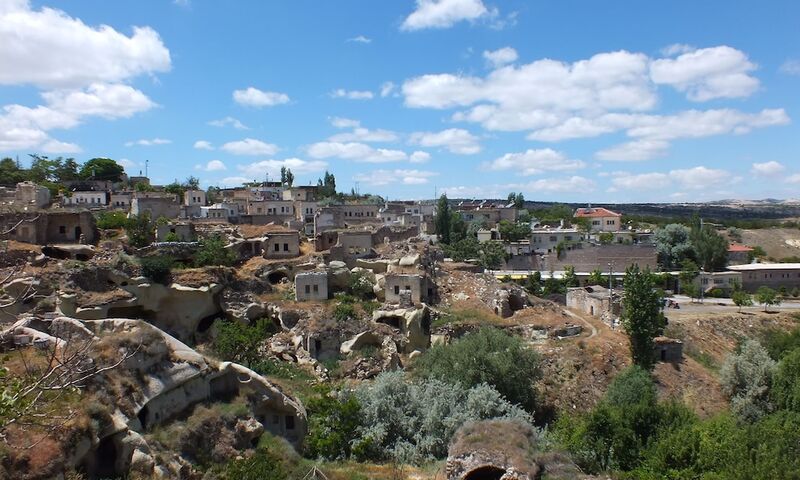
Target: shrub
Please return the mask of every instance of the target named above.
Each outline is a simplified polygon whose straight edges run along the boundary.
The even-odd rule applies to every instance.
[[[796,328],[789,332],[785,332],[781,330],[773,329],[765,331],[762,337],[761,343],[775,361],[778,361],[786,355],[790,353],[794,350],[800,348],[800,328]]]
[[[800,413],[800,349],[796,349],[782,358],[775,371],[771,396],[772,399],[778,408]]]
[[[261,344],[274,330],[274,325],[267,319],[262,319],[251,325],[244,325],[237,321],[228,321],[219,319],[213,323],[217,331],[217,335],[213,342],[212,349],[224,360],[243,364],[249,367],[260,359],[259,348]]]
[[[470,388],[433,379],[409,383],[402,372],[387,372],[381,374],[372,382],[359,385],[353,393],[361,407],[360,412],[361,423],[353,441],[353,456],[360,459],[384,460],[393,459],[402,462],[418,463],[446,457],[448,445],[455,432],[466,422],[495,418],[515,418],[528,422],[532,419],[526,412],[508,402],[501,394],[488,385],[483,384]]]
[[[124,212],[118,211],[113,211],[111,212],[102,212],[97,215],[96,224],[99,229],[116,229],[125,228],[129,222],[127,216]]]
[[[726,360],[720,372],[720,380],[723,391],[731,401],[731,412],[743,421],[750,422],[757,420],[772,410],[772,405],[769,399],[770,388],[775,367],[775,363],[770,357],[768,353],[757,341],[749,340],[742,345],[740,352],[729,356]]]
[[[366,272],[360,271],[351,274],[348,286],[348,293],[354,297],[361,300],[368,300],[374,296],[373,287],[372,283],[367,276]]]
[[[168,284],[174,262],[172,258],[167,256],[158,256],[154,257],[143,257],[139,259],[142,269],[142,275],[150,279],[155,282],[163,284]]]
[[[231,250],[225,248],[226,244],[220,235],[213,235],[199,240],[199,245],[194,259],[195,265],[199,267],[208,266],[230,266],[234,264],[237,259],[236,253]]]
[[[132,246],[138,248],[144,247],[152,243],[154,235],[153,234],[153,226],[149,214],[145,213],[132,217],[125,223],[125,228],[128,239],[128,243]]]
[[[473,387],[484,383],[492,386],[510,402],[520,405],[531,413],[535,409],[535,392],[533,383],[541,377],[539,356],[524,343],[520,338],[491,327],[484,327],[448,345],[437,344],[417,360],[415,372],[422,378],[433,378],[452,383],[459,383],[467,387]]]
[[[360,405],[354,396],[347,396],[340,400],[329,395],[323,395],[308,402],[307,409],[309,416],[309,432],[305,440],[305,454],[313,458],[324,458],[334,460],[343,460],[351,457],[353,444],[357,436],[358,429],[361,425]]]
[[[337,321],[344,322],[350,319],[356,318],[356,312],[355,308],[353,304],[348,302],[340,302],[334,307],[333,316]]]

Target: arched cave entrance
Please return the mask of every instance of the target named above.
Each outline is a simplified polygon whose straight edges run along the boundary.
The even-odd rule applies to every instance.
[[[393,315],[391,316],[380,317],[377,321],[379,323],[383,323],[397,329],[401,329],[402,321],[403,323],[403,317]]]
[[[499,480],[506,472],[504,469],[490,465],[480,467],[469,472],[463,476],[463,480]]]
[[[281,282],[283,279],[288,278],[288,273],[280,269],[275,271],[271,272],[267,275],[267,279],[270,284],[275,285]]]

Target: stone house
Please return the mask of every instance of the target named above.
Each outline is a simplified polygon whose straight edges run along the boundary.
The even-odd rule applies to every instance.
[[[338,233],[338,237],[336,245],[330,247],[330,260],[336,260],[343,261],[350,266],[354,265],[355,261],[360,258],[368,258],[374,255],[372,248],[373,244],[373,234],[369,231],[342,231]]]
[[[206,206],[200,206],[200,217],[202,218],[217,219],[223,221],[228,221],[239,217],[239,206],[234,203],[224,202]]]
[[[328,276],[327,272],[306,272],[295,275],[295,297],[296,301],[312,301],[325,300],[329,298]]]
[[[49,189],[33,182],[25,181],[26,182],[21,182],[16,185],[14,203],[19,206],[28,206],[36,208],[42,208],[51,204],[51,197]]]
[[[318,186],[298,186],[287,188],[282,191],[282,200],[295,201],[313,202],[317,200]]]
[[[256,200],[247,202],[246,209],[247,214],[252,215],[262,215],[277,216],[294,217],[295,213],[294,209],[294,205],[292,201],[278,200]]]
[[[538,228],[531,231],[530,240],[531,246],[534,252],[541,254],[547,254],[555,252],[557,245],[563,242],[565,244],[573,244],[585,241],[585,236],[583,232],[573,228]]]
[[[170,194],[163,192],[135,192],[131,201],[130,215],[135,216],[147,213],[153,221],[161,217],[171,219],[180,217],[181,206],[176,195]]]
[[[661,336],[654,339],[654,359],[661,362],[678,363],[682,360],[682,351],[683,345],[680,340]]]
[[[380,223],[378,216],[379,211],[381,207],[377,205],[355,204],[349,205],[334,205],[318,208],[315,216],[314,225],[314,235],[327,230],[346,228],[352,225],[361,225],[365,223]]]
[[[185,190],[184,195],[183,202],[184,206],[205,206],[207,202],[206,201],[206,192],[202,190]]]
[[[385,276],[385,298],[387,303],[394,303],[398,304],[403,302],[403,294],[410,296],[410,300],[412,304],[417,305],[428,301],[429,296],[433,295],[432,288],[428,284],[427,277],[417,274],[396,274],[392,273]]]
[[[468,223],[476,221],[484,222],[490,227],[495,227],[500,221],[505,220],[512,222],[516,222],[519,217],[519,210],[510,206],[502,204],[498,204],[486,201],[478,202],[460,202],[453,210],[460,214],[463,220]]]
[[[108,206],[109,194],[105,191],[75,191],[62,196],[62,205],[66,207],[73,207],[96,208]]]
[[[727,267],[729,271],[737,272],[741,273],[741,283],[742,289],[751,292],[755,292],[760,286],[766,286],[776,290],[782,287],[788,290],[796,288],[800,288],[800,263],[783,263],[775,264],[749,263],[751,264],[733,265]]]
[[[609,316],[614,317],[618,316],[620,312],[620,306],[618,301],[613,298],[609,289],[601,286],[594,285],[594,286],[568,288],[566,296],[566,306],[587,315],[602,318]]]
[[[262,243],[263,251],[263,256],[268,259],[285,258],[290,258],[300,256],[299,243],[300,245],[299,233],[295,231],[287,231],[285,232],[271,232],[266,234]]]
[[[179,242],[188,242],[195,241],[197,237],[196,234],[194,224],[190,223],[171,223],[167,224],[159,225],[156,228],[156,242],[163,242],[168,241],[167,238],[173,234],[177,237]]]
[[[585,208],[578,208],[573,215],[577,218],[584,218],[588,220],[591,231],[596,232],[615,232],[620,230],[621,224],[621,214],[609,210],[601,207],[596,208],[590,207]]]
[[[24,214],[16,213],[0,214],[0,227],[4,231],[11,230],[5,239],[11,239],[22,242],[43,245],[63,243],[78,243],[82,236],[86,244],[96,243],[98,236],[98,231],[95,224],[95,218],[90,212],[84,211],[78,212],[69,211],[65,212],[42,212],[35,214],[30,213]]]
[[[754,249],[745,245],[731,243],[727,250],[728,265],[738,265],[750,263],[752,258]]]
[[[113,192],[110,196],[110,201],[109,205],[112,209],[125,211],[129,211],[131,205],[133,193],[131,192]]]

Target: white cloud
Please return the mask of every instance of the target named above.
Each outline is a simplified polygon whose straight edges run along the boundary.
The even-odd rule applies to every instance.
[[[400,150],[382,149],[376,149],[366,144],[354,142],[345,143],[339,142],[318,142],[309,146],[308,153],[312,158],[329,158],[333,157],[360,162],[373,163],[380,163],[400,161],[406,160],[408,157],[406,153]]]
[[[129,159],[125,158],[116,161],[119,165],[123,166],[126,172],[130,172],[137,168],[141,166],[140,164]]]
[[[227,116],[221,119],[209,121],[208,125],[217,127],[221,127],[230,126],[236,129],[243,130],[248,130],[249,128],[237,119],[231,116]]]
[[[788,183],[795,184],[800,184],[800,174],[793,174],[786,178],[786,182]]]
[[[214,149],[211,143],[207,141],[203,140],[199,140],[194,143],[193,148],[201,150],[212,150]]]
[[[687,138],[699,138],[727,134],[745,134],[757,128],[789,124],[790,120],[784,109],[765,109],[760,112],[751,114],[729,109],[718,109],[702,111],[691,110],[668,116],[650,115],[629,116],[622,121],[608,123],[601,117],[598,123],[608,127],[607,132],[615,131],[624,126],[628,136],[635,140],[600,151],[596,155],[600,160],[627,161],[647,160],[666,154],[672,140]]]
[[[781,65],[779,70],[783,73],[791,75],[800,75],[800,60],[796,59],[788,59]]]
[[[484,59],[488,62],[490,66],[497,68],[516,61],[518,58],[518,54],[516,50],[510,47],[504,47],[497,50],[491,51],[484,51],[483,54]]]
[[[679,54],[688,53],[697,49],[693,46],[686,44],[675,43],[667,46],[661,49],[662,55],[667,56],[674,56]]]
[[[667,58],[655,60],[651,63],[650,74],[654,83],[670,85],[680,91],[685,92],[690,100],[700,102],[718,98],[736,98],[749,96],[759,88],[759,80],[748,73],[756,69],[756,65],[750,62],[746,54],[727,45],[690,51],[675,58]]]
[[[360,121],[346,118],[338,117],[333,117],[329,119],[332,126],[339,128],[355,128],[360,126]]]
[[[757,163],[752,163],[751,173],[758,176],[774,176],[783,173],[786,169],[784,165],[776,161],[767,161],[769,162]]]
[[[173,0],[173,4],[183,7],[188,7],[191,5],[191,1],[189,0]]]
[[[346,42],[352,42],[357,43],[368,44],[372,42],[372,39],[369,38],[363,35],[358,35],[358,36],[347,39]]]
[[[698,166],[693,168],[673,170],[669,172],[670,177],[683,188],[692,189],[706,189],[718,186],[730,184],[732,176],[728,171],[717,169],[712,169],[702,166]]]
[[[260,108],[261,107],[274,106],[288,103],[290,99],[288,95],[284,93],[267,91],[263,91],[253,87],[249,87],[242,90],[235,90],[232,95],[235,102],[241,105]]]
[[[49,139],[40,146],[41,150],[45,153],[78,153],[83,150],[76,144],[67,142],[63,142],[53,139]]]
[[[343,89],[337,89],[330,93],[331,98],[344,98],[354,100],[368,100],[373,98],[374,96],[373,92],[369,91],[362,91],[354,90],[350,91]]]
[[[294,174],[306,174],[324,171],[328,166],[327,162],[317,160],[309,161],[297,158],[290,158],[281,160],[273,159],[256,162],[244,165],[238,165],[237,168],[245,174],[257,178],[263,178],[266,173],[271,177],[279,177],[281,168],[284,167],[291,169]]]
[[[220,147],[222,150],[235,155],[273,155],[278,151],[278,147],[275,145],[251,138],[247,138],[240,141],[235,141],[226,143]]]
[[[703,166],[697,166],[692,168],[671,170],[667,172],[651,172],[636,174],[632,174],[625,172],[613,172],[611,181],[613,191],[629,190],[634,191],[652,191],[668,189],[677,190],[707,190],[736,183],[740,180],[734,177],[730,172],[719,169],[713,169]]]
[[[350,132],[345,132],[336,134],[327,139],[332,142],[396,142],[399,138],[397,133],[387,130],[382,129],[372,130],[362,127],[356,127]]]
[[[196,169],[210,172],[215,171],[223,171],[227,169],[226,165],[222,161],[218,160],[211,160],[205,165],[199,164],[195,166]]]
[[[529,192],[568,193],[586,193],[595,190],[595,182],[584,177],[578,176],[572,176],[564,178],[550,178],[537,180],[520,186],[519,190],[523,190]]]
[[[152,146],[163,145],[172,143],[170,139],[156,138],[151,139],[142,139],[133,141],[129,141],[125,143],[125,147],[129,147],[137,145],[140,146]]]
[[[518,153],[508,153],[494,160],[487,165],[487,168],[498,171],[505,170],[511,170],[515,173],[527,176],[539,174],[550,171],[575,171],[586,167],[586,163],[580,160],[569,159],[567,156],[560,152],[548,148],[546,149],[528,149],[527,151]]]
[[[612,178],[612,184],[617,189],[614,191],[625,190],[635,190],[646,191],[667,188],[671,183],[671,179],[667,173],[653,172],[652,173],[636,174],[632,175],[628,174],[619,175]]]
[[[488,10],[481,0],[416,0],[416,10],[409,15],[403,22],[400,28],[405,31],[411,31],[429,28],[448,28],[461,21],[474,21],[484,17],[493,17],[497,15],[497,10]]]
[[[411,134],[410,139],[410,144],[419,145],[425,147],[443,147],[453,153],[460,154],[476,154],[481,151],[481,147],[478,141],[478,137],[463,129],[452,128],[438,132],[416,132]]]
[[[59,10],[45,7],[35,11],[26,0],[6,1],[0,9],[0,63],[0,84],[8,85],[31,84],[46,88],[80,88],[95,83],[112,83],[124,81],[139,75],[170,71],[171,66],[170,54],[156,31],[148,27],[134,27],[132,36],[127,36],[106,25],[91,27]]]
[[[83,116],[97,116],[109,119],[130,117],[137,113],[146,111],[157,106],[144,93],[129,86],[120,84],[109,84],[93,83],[85,91],[77,90],[58,90],[41,93],[43,98],[50,108],[66,114],[78,117]]]
[[[409,161],[412,163],[425,163],[429,161],[431,156],[428,152],[422,151],[414,151],[409,157]]]
[[[227,187],[236,187],[240,186],[245,183],[250,182],[255,180],[255,178],[249,178],[241,176],[233,176],[231,177],[226,177],[220,180],[220,185]]]
[[[394,93],[397,87],[393,82],[389,81],[386,82],[385,82],[381,85],[380,96],[382,97],[386,97]]]
[[[354,175],[354,180],[376,186],[395,184],[400,183],[404,185],[418,185],[428,183],[431,177],[438,175],[436,172],[412,169],[397,169],[395,170],[378,170],[367,173]]]

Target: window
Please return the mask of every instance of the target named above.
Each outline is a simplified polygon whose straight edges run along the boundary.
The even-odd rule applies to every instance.
[[[289,430],[294,430],[295,428],[295,417],[290,415],[285,416],[286,422],[286,429]]]
[[[607,220],[606,224],[609,225],[615,225],[616,221],[614,220]]]
[[[601,222],[598,220],[593,220],[592,223],[593,226],[597,226],[601,225]]]
[[[62,234],[66,234],[66,227],[64,226],[59,226],[59,233]]]
[[[319,291],[319,285],[315,284],[314,283],[313,288],[314,293],[318,293]]]
[[[283,250],[284,252],[288,252],[289,250],[289,245],[288,243],[284,243],[283,246]]]
[[[306,294],[310,294],[311,291],[310,286],[311,285],[306,285],[305,288],[305,292]]]
[[[395,287],[394,285],[394,291],[395,295],[399,295],[400,291],[400,288],[397,284]]]
[[[275,245],[274,243],[274,250],[275,252],[279,252],[280,250],[280,246],[277,242]]]

